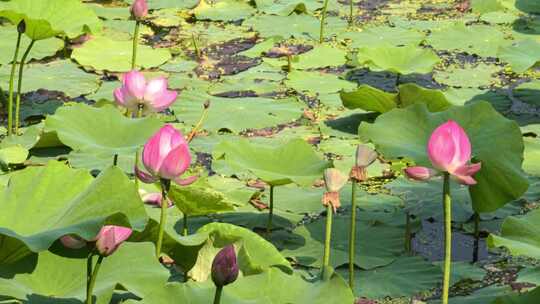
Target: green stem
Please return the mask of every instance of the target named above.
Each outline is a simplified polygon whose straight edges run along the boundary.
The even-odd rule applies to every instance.
[[[292,70],[292,56],[293,55],[289,54],[287,56],[287,72],[291,72]]]
[[[320,32],[320,37],[319,42],[322,43],[324,42],[324,29],[326,17],[327,12],[328,0],[325,0],[324,3],[321,17]]]
[[[201,58],[201,52],[199,48],[195,37],[193,33],[192,36],[192,41],[196,56],[199,61]]]
[[[22,33],[18,33],[18,35],[12,64],[9,83],[9,87],[8,108],[8,135],[11,135],[13,130],[13,103],[14,85],[14,81],[16,69],[19,50],[21,41]]]
[[[451,207],[450,184],[450,177],[448,173],[444,173],[443,198],[444,211],[445,243],[444,273],[443,278],[442,304],[448,304],[449,289],[450,285],[451,261],[451,239],[452,235],[451,226]]]
[[[24,64],[36,40],[32,40],[28,46],[21,60],[19,67],[19,71],[17,89],[17,97],[16,101],[15,118],[15,133],[18,134],[19,123],[20,115],[20,105],[22,92],[21,94],[22,87],[23,73]]]
[[[351,0],[349,1],[350,7],[350,12],[349,21],[349,25],[352,26],[353,24],[353,9],[354,5],[353,4],[353,0]]]
[[[86,289],[87,295],[89,294],[90,284],[92,276],[93,260],[93,252],[91,251],[88,256],[87,259],[87,265],[86,278],[87,282]]]
[[[411,231],[410,214],[407,210],[405,213],[406,218],[405,229],[405,242],[404,246],[405,248],[405,252],[410,255],[412,252],[411,243],[412,235]]]
[[[185,212],[183,215],[183,225],[182,234],[183,236],[187,236],[188,234],[188,216]]]
[[[93,300],[92,295],[96,280],[100,267],[103,261],[104,257],[100,255],[97,261],[93,271],[89,285],[87,291],[87,295],[86,304],[92,304]]]
[[[168,206],[167,198],[167,194],[169,190],[170,186],[170,180],[166,180],[162,179],[161,182],[162,193],[161,210],[159,226],[157,243],[156,244],[156,256],[159,258],[161,254],[162,242],[163,242],[164,228],[166,221],[166,214]]]
[[[274,199],[274,186],[272,185],[270,185],[270,189],[269,206],[269,212],[267,224],[267,229],[266,231],[268,236],[272,235],[271,234],[272,226],[273,215]]]
[[[322,277],[325,278],[328,274],[325,272],[328,270],[330,263],[330,253],[331,239],[332,227],[333,209],[332,204],[328,203],[327,208],[325,238],[324,252],[323,259],[323,268],[322,266],[323,272]]]
[[[357,183],[355,179],[352,179],[351,202],[351,216],[349,238],[349,285],[352,291],[354,289],[354,285],[355,279],[354,281],[355,259],[355,250],[356,228],[356,193]]]
[[[113,166],[117,166],[118,162],[118,154],[114,154],[113,159]]]
[[[219,304],[221,300],[222,290],[223,290],[223,286],[216,286],[216,289],[214,299],[214,304]]]
[[[479,246],[480,232],[479,228],[480,222],[480,216],[476,211],[473,216],[474,218],[474,237],[473,258],[472,262],[475,263],[478,261],[479,255]]]
[[[138,148],[135,155],[135,168],[139,168],[140,158]],[[139,105],[137,113],[137,118],[141,118],[143,114],[144,105],[140,104],[142,105]],[[139,189],[139,180],[136,174],[134,176],[136,189]]]
[[[136,65],[137,52],[137,48],[139,37],[140,20],[139,22],[137,19],[135,26],[133,37],[132,55],[131,68],[133,70],[135,69]]]

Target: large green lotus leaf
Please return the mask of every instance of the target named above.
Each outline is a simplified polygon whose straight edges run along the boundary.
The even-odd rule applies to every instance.
[[[350,46],[354,48],[369,47],[381,47],[386,46],[390,47],[408,45],[418,45],[424,39],[425,35],[418,31],[400,27],[380,26],[370,27],[360,32],[345,32],[337,37],[341,39],[350,39],[351,41]]]
[[[243,25],[253,28],[256,31],[263,37],[281,36],[285,38],[293,37],[298,38],[309,38],[314,39],[319,37],[320,25],[320,21],[316,18],[310,15],[301,14],[301,15],[293,14],[289,16],[262,15],[250,18],[243,22]]]
[[[470,88],[483,87],[488,87],[495,78],[493,75],[501,70],[499,66],[481,63],[475,66],[466,65],[463,67],[453,66],[443,71],[437,71],[434,75],[434,79],[438,82],[449,86]]]
[[[95,36],[81,47],[74,49],[72,56],[79,64],[98,70],[102,70],[120,72],[126,72],[131,70],[132,41],[116,41],[103,36]],[[157,48],[155,49],[149,46],[143,45],[138,45],[137,52],[137,59],[136,66],[143,68],[149,68],[156,67],[168,61],[171,57],[169,49]]]
[[[0,54],[0,64],[6,64],[12,62],[17,36],[18,34],[15,27],[11,26],[0,27],[0,49],[4,50]],[[28,56],[28,59],[40,59],[55,55],[57,51],[61,50],[65,44],[61,39],[54,38],[41,41],[36,41]],[[21,43],[20,49],[25,50],[30,43],[30,40],[23,36]]]
[[[212,95],[220,95],[229,93],[242,95],[244,94],[249,95],[254,94],[259,96],[266,95],[274,95],[277,93],[285,92],[285,87],[283,86],[282,81],[285,77],[280,67],[275,67],[265,63],[244,71],[235,75],[221,77],[219,83],[213,84],[207,92]]]
[[[431,166],[426,151],[427,143],[430,135],[435,128],[449,119],[454,120],[464,128],[468,135],[472,144],[472,153],[475,160],[482,162],[482,169],[474,176],[478,183],[469,188],[474,210],[478,212],[491,212],[511,201],[520,197],[528,189],[528,183],[521,168],[523,160],[523,142],[520,130],[516,123],[503,117],[486,102],[477,102],[471,105],[452,107],[443,112],[432,113],[422,104],[416,104],[403,109],[397,109],[379,116],[373,124],[362,123],[358,132],[363,139],[372,141],[383,155],[388,158],[406,157],[415,161],[418,165]]]
[[[339,78],[339,77],[333,74],[307,71],[298,71],[296,70],[289,73],[285,82],[286,85],[300,93],[307,92],[315,94],[320,94],[335,93],[341,90],[351,90],[356,88],[356,84]]]
[[[190,277],[197,281],[206,281],[210,275],[212,262],[215,256],[221,248],[229,244],[236,243],[239,269],[244,276],[256,274],[260,273],[270,268],[275,267],[287,273],[292,273],[292,269],[290,264],[273,245],[254,232],[245,228],[226,223],[210,223],[198,229],[197,234],[208,234],[209,240],[201,249],[198,253],[198,257],[195,265],[190,271]]]
[[[457,296],[449,298],[449,304],[493,304],[495,299],[501,296],[512,294],[515,294],[509,286],[505,286],[494,284],[493,285],[479,289],[468,295],[461,296]],[[441,304],[441,300],[435,300],[433,301],[429,301],[428,304]]]
[[[43,89],[62,92],[69,97],[76,97],[93,92],[99,88],[99,76],[86,73],[75,64],[67,60],[61,60],[43,64],[33,64],[25,65],[24,76],[24,80],[22,84],[22,92],[25,93]],[[5,65],[0,70],[0,84],[8,86],[10,75],[10,65]]]
[[[30,152],[25,148],[19,145],[15,145],[8,147],[4,148],[0,148],[0,167],[5,168],[10,164],[22,164],[27,158]]]
[[[523,83],[517,86],[513,91],[513,95],[521,101],[534,106],[540,106],[540,80],[534,80],[532,81]]]
[[[321,159],[313,149],[311,145],[300,139],[292,140],[284,144],[276,146],[252,144],[248,139],[242,139],[235,141],[224,141],[214,148],[213,154],[215,162],[223,162],[235,171],[240,172],[249,172],[268,183],[275,185],[282,185],[292,183],[296,183],[302,185],[311,185],[316,179],[321,178],[324,170],[329,166],[328,162]]]
[[[278,0],[254,0],[258,11],[263,12],[268,15],[275,15],[286,16],[290,15],[294,12],[302,12],[313,11],[321,7],[321,3],[313,1],[306,1],[298,0],[294,1]]]
[[[86,5],[93,9],[97,16],[103,19],[108,20],[126,20],[130,18],[131,14],[130,10],[125,7],[120,7],[106,6],[99,4],[91,3]]]
[[[332,46],[326,45],[321,45],[319,46],[315,46],[312,50],[297,56],[296,61],[292,64],[294,68],[299,69],[310,69],[319,68],[340,66],[346,63],[346,51]]]
[[[486,57],[496,57],[498,47],[510,44],[505,40],[504,33],[500,31],[495,27],[486,25],[473,25],[467,26],[462,23],[457,23],[452,26],[435,29],[430,36],[427,37],[427,43],[439,50],[456,50]]]
[[[169,192],[170,199],[174,202],[176,207],[189,216],[193,216],[204,215],[221,212],[234,210],[233,202],[227,200],[224,194],[217,190],[212,188],[205,179],[201,179],[194,184],[187,186],[181,186],[171,185],[171,188]]]
[[[531,283],[536,285],[540,285],[540,266],[535,267],[527,268],[526,268],[522,270],[518,273],[518,277],[516,281],[519,283],[525,282],[527,283]]]
[[[204,1],[200,1],[198,6],[192,9],[196,19],[200,20],[223,21],[233,21],[245,19],[256,12],[255,8],[250,5],[248,0],[220,0],[210,3]]]
[[[334,304],[353,303],[354,298],[345,281],[338,275],[333,275],[328,281],[315,281],[309,280],[298,274],[289,275],[271,267],[268,271],[252,276],[240,277],[233,283],[224,287],[221,303],[226,304],[281,304],[285,303],[306,304]],[[175,283],[170,283],[164,286],[153,284],[154,292],[146,297],[140,302],[129,299],[125,304],[146,303],[155,303],[166,304],[179,303],[202,304],[210,303],[214,297],[215,287],[211,281],[201,282],[189,282],[185,284]]]
[[[9,279],[0,274],[0,296],[5,296],[9,298],[19,299],[25,303],[81,303],[86,297],[86,259],[80,257],[65,257],[46,251],[3,269],[5,273],[11,270],[17,271],[14,277]],[[165,285],[169,276],[169,271],[160,264],[155,257],[155,250],[153,245],[149,243],[124,243],[114,254],[104,260],[96,282],[94,295],[97,299],[96,304],[105,304],[110,302],[113,291],[118,284],[138,297],[144,297],[154,289],[153,285]],[[31,272],[25,273],[23,270],[31,264]],[[64,253],[69,253],[67,248]]]
[[[403,249],[404,239],[404,234],[403,229],[385,225],[372,225],[366,222],[357,219],[357,228],[356,237],[359,241],[355,253],[355,264],[364,269],[371,269],[389,264],[396,259]],[[301,265],[313,267],[321,267],[324,248],[325,220],[321,219],[314,222],[298,227],[293,231],[293,235],[283,241],[283,249],[282,254],[293,259]],[[348,263],[348,234],[350,222],[350,217],[346,216],[334,216],[332,229],[330,262],[330,266],[337,267]]]
[[[498,53],[498,57],[502,60],[510,64],[512,70],[518,73],[522,73],[535,65],[540,59],[540,42],[533,40],[527,39],[529,40],[520,41],[511,46],[507,46],[499,48]]]
[[[231,202],[236,206],[243,206],[247,205],[252,197],[256,196],[259,192],[256,188],[247,187],[245,183],[237,179],[232,178],[228,178],[217,175],[213,175],[207,179],[209,186],[219,191],[224,195],[225,199]]]
[[[195,0],[184,0],[180,1],[176,0],[149,0],[147,1],[149,8],[154,9],[174,8],[179,9],[189,9],[195,7],[199,1]],[[124,2],[127,2],[131,4],[134,0],[124,0]]]
[[[523,255],[538,259],[540,258],[540,210],[535,210],[522,217],[515,217],[511,216],[505,219],[504,223],[503,223],[500,236],[493,234],[490,235],[487,241],[489,247],[498,247],[505,246],[513,255]]]
[[[138,148],[143,146],[148,139],[160,128],[162,123],[157,119],[153,117],[149,117],[140,119],[131,119],[124,116],[113,106],[108,105],[98,108],[83,104],[77,104],[59,108],[55,114],[47,118],[45,123],[46,131],[53,131],[57,133],[59,139],[66,145],[78,152],[93,153],[100,155],[100,159],[108,155],[110,160],[114,154],[125,155],[134,155]]]
[[[389,93],[365,84],[359,86],[355,91],[347,92],[343,91],[339,93],[344,106],[350,109],[354,109],[359,108],[368,111],[383,113],[387,112],[397,107],[405,107],[417,103],[422,103],[426,104],[429,110],[433,112],[441,111],[450,107],[451,103],[445,96],[443,92],[439,90],[423,88],[413,83],[399,85],[398,93]]]
[[[442,180],[438,179],[434,179],[424,182],[413,181],[403,178],[398,178],[383,187],[389,189],[391,194],[399,196],[405,201],[405,205],[410,213],[415,215],[423,219],[427,219],[432,218],[441,222],[444,218],[441,206],[442,200]],[[467,187],[455,183],[451,183],[452,207],[452,220],[456,222],[465,222],[469,220],[473,214],[470,196]]]
[[[540,13],[540,5],[537,1],[529,0],[501,0],[502,4],[506,7],[511,9],[515,8],[524,12],[529,13],[536,13],[536,14]]]
[[[531,291],[527,292],[517,295],[508,295],[497,298],[493,303],[494,304],[537,304],[540,299],[540,287],[537,287]]]
[[[210,106],[207,117],[203,124],[202,128],[211,131],[218,131],[224,129],[237,133],[249,129],[259,129],[276,126],[280,124],[286,124],[298,119],[302,116],[304,104],[299,102],[295,98],[275,99],[254,97],[238,98],[231,98],[215,97],[199,91],[192,90],[182,92],[177,103],[173,104],[171,108],[175,111],[179,120],[187,125],[196,125],[200,118],[204,109],[203,105],[205,101],[210,100]]]
[[[537,138],[525,137],[523,139],[525,147],[524,153],[524,157],[523,168],[526,173],[537,176],[540,176],[540,143]]]
[[[70,38],[76,37],[87,31],[94,33],[98,32],[101,28],[101,22],[92,9],[77,0],[50,0],[46,1],[24,0],[13,0],[7,2],[3,0],[0,4],[0,17],[4,17],[10,20],[13,24],[17,25],[20,21],[24,19],[26,24],[26,29],[25,33],[31,40],[40,40],[50,38],[60,34],[64,34]]]
[[[358,50],[357,58],[359,63],[365,65],[373,71],[387,71],[400,74],[407,74],[418,73],[423,74],[431,72],[433,68],[440,60],[436,53],[429,49],[423,49],[413,45],[410,45],[402,47],[390,47],[386,46],[376,47],[363,47]]]
[[[360,297],[365,297],[371,299],[377,299],[387,297],[396,297],[411,296],[423,291],[427,291],[435,288],[440,284],[442,277],[442,273],[440,268],[426,261],[421,257],[401,257],[385,267],[362,271],[356,271],[355,276],[355,294]],[[349,272],[344,270],[340,272],[347,278]]]
[[[103,172],[95,179],[85,170],[74,170],[61,163],[51,161],[47,166],[29,168],[12,175],[9,185],[1,192],[3,197],[0,203],[0,207],[3,211],[0,215],[0,233],[7,236],[18,239],[26,244],[31,251],[44,251],[58,238],[67,234],[76,234],[86,239],[93,239],[105,221],[130,226],[137,230],[141,230],[146,223],[146,216],[139,196],[132,182],[118,168],[112,167]],[[27,220],[21,221],[21,217]]]

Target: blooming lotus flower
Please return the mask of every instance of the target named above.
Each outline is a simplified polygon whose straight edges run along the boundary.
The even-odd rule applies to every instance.
[[[348,177],[337,169],[333,168],[329,168],[324,171],[324,179],[325,183],[326,191],[323,195],[322,203],[325,206],[331,205],[334,212],[340,207],[340,203],[339,192],[343,186],[347,183]]]
[[[476,163],[470,164],[471,154],[471,143],[466,133],[461,126],[454,121],[451,120],[441,125],[434,130],[428,142],[427,153],[430,160],[434,168],[440,172],[447,172],[461,184],[470,185],[476,184],[476,180],[472,176],[481,169],[481,163]],[[432,169],[418,166],[405,169],[405,174],[413,179],[420,180],[426,180],[439,173]]]
[[[193,176],[183,179],[181,177],[189,167],[191,162],[191,157],[188,145],[182,134],[168,123],[160,129],[156,134],[152,136],[144,146],[142,154],[142,161],[149,174],[145,173],[137,168],[135,168],[135,172],[140,180],[146,183],[153,183],[160,179],[172,180],[180,185],[188,185],[194,182],[197,177]]]
[[[160,77],[153,79],[147,82],[143,74],[134,70],[123,75],[122,80],[122,86],[114,90],[114,97],[117,103],[118,104],[134,112],[138,111],[140,105],[143,107],[143,114],[162,111],[169,107],[176,99],[178,93],[168,89],[168,82],[166,78]]]
[[[220,250],[214,259],[212,263],[211,272],[211,276],[213,281],[216,286],[221,287],[233,283],[237,279],[239,272],[235,250],[233,245],[228,245]]]
[[[132,5],[131,8],[131,13],[134,18],[138,20],[144,17],[148,14],[148,6],[146,0],[135,0]]]
[[[75,235],[65,235],[60,238],[60,242],[66,247],[72,249],[79,249],[85,247],[89,243],[95,243],[98,252],[103,256],[110,256],[124,241],[128,239],[132,232],[131,228],[111,225],[107,225],[102,227],[96,237],[88,241]]]

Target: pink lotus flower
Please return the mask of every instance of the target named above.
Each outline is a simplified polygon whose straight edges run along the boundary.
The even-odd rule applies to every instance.
[[[169,107],[176,99],[178,93],[168,89],[168,82],[166,78],[160,77],[153,79],[147,82],[143,74],[134,70],[123,75],[122,82],[122,87],[118,88],[114,90],[114,97],[117,103],[118,104],[134,112],[138,111],[140,105],[143,107],[143,114],[162,111]]]
[[[153,183],[160,179],[172,180],[181,185],[188,185],[194,182],[197,177],[193,176],[183,179],[181,177],[189,167],[191,162],[191,157],[188,145],[182,134],[168,123],[160,129],[154,136],[152,136],[144,146],[142,154],[142,161],[149,174],[135,168],[135,172],[140,180],[146,183]]]
[[[128,239],[132,232],[132,229],[125,227],[111,225],[107,225],[102,227],[100,231],[96,237],[88,241],[75,235],[65,235],[60,238],[60,242],[66,247],[72,249],[79,249],[85,247],[89,243],[95,243],[98,252],[103,256],[108,256],[115,252],[123,242]]]
[[[135,19],[140,19],[144,17],[148,14],[148,6],[146,0],[135,0],[132,5],[131,7],[131,11],[132,15]]]
[[[470,185],[476,184],[476,180],[472,176],[481,169],[481,163],[470,164],[471,154],[471,143],[466,133],[461,126],[454,121],[450,120],[441,125],[434,130],[428,142],[427,152],[430,160],[434,168],[442,172],[447,172],[461,184]],[[413,179],[420,180],[427,180],[438,173],[432,169],[424,167],[410,167],[405,170],[405,174]]]

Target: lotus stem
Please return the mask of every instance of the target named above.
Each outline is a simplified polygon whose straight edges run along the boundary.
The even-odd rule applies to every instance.
[[[19,66],[19,71],[17,89],[17,93],[16,106],[15,113],[16,111],[15,122],[15,133],[18,134],[19,125],[20,113],[20,105],[22,92],[20,91],[22,90],[23,72],[25,62],[36,40],[32,40],[24,53]]]
[[[118,154],[114,154],[113,159],[113,166],[117,166],[118,162]]]
[[[267,228],[266,232],[269,237],[271,235],[272,225],[273,216],[274,196],[274,185],[270,185],[270,189],[269,206],[269,211],[267,224]]]
[[[166,214],[168,206],[167,195],[170,188],[170,180],[161,179],[161,184],[162,192],[161,209],[160,220],[159,224],[158,237],[156,245],[156,256],[159,258],[161,254],[161,251],[164,233],[164,228],[166,221]]]
[[[287,54],[287,72],[291,72],[292,70],[292,56],[291,54]]]
[[[214,299],[214,304],[219,304],[221,300],[222,290],[223,290],[223,286],[216,286],[216,289]]]
[[[13,129],[13,105],[14,85],[14,81],[16,69],[19,50],[21,41],[22,33],[18,32],[17,40],[13,58],[11,70],[9,83],[8,112],[8,126],[7,131],[9,136],[12,135]]]
[[[333,209],[332,204],[328,204],[327,207],[325,238],[324,251],[323,260],[322,275],[323,279],[327,278],[329,274],[327,273],[330,263],[330,257],[331,237],[332,229]]]
[[[93,272],[91,276],[90,283],[88,284],[87,295],[86,304],[92,304],[93,302],[93,296],[92,298],[93,291],[97,277],[99,270],[104,258],[104,256],[100,255],[93,270]]]
[[[350,26],[352,26],[354,22],[353,15],[353,10],[354,4],[353,0],[350,0],[349,2],[350,6],[349,9],[350,7],[349,23]]]
[[[473,257],[472,262],[474,263],[478,262],[479,254],[479,246],[480,232],[479,227],[480,221],[480,217],[479,215],[476,211],[473,216],[474,220],[474,240]]]
[[[323,6],[323,8],[321,16],[320,32],[320,36],[319,43],[321,43],[321,45],[324,41],[324,29],[326,17],[327,12],[328,0],[325,0]]]
[[[87,282],[86,289],[87,295],[89,294],[90,284],[92,276],[93,260],[93,250],[90,250],[92,251],[88,254],[87,261],[86,278]]]
[[[138,148],[135,154],[135,168],[139,168],[140,158]],[[137,118],[142,118],[144,106],[141,103],[138,107],[137,116]],[[137,191],[139,188],[139,180],[136,174],[134,174],[135,184]]]
[[[349,285],[352,291],[354,287],[355,279],[354,281],[355,261],[355,250],[356,228],[356,193],[357,183],[355,179],[352,179],[351,202],[351,216],[349,238]]]
[[[209,108],[210,106],[210,102],[208,101],[206,101],[203,106],[203,111],[199,120],[193,129],[192,129],[187,138],[187,142],[190,143],[194,138],[202,126],[208,115]]]
[[[451,219],[452,221],[451,212],[451,206],[450,183],[450,177],[449,173],[445,172],[444,174],[443,197],[444,215],[445,239],[444,237],[445,245],[444,270],[443,280],[442,299],[441,297],[442,304],[448,304],[449,290],[450,284],[451,262],[451,246],[452,242]]]
[[[188,229],[188,216],[185,212],[183,215],[183,225],[182,234],[183,236],[187,236],[189,232]]]
[[[412,238],[411,226],[410,215],[409,211],[405,211],[406,222],[405,225],[405,242],[404,244],[405,252],[410,255],[412,254],[412,248],[411,244]]]
[[[196,39],[193,33],[192,34],[191,36],[193,45],[197,59],[200,60],[201,58],[201,51],[198,46]]]
[[[132,55],[131,68],[133,70],[134,70],[136,66],[137,52],[137,48],[139,37],[140,22],[141,21],[137,20],[135,26],[133,37]]]

